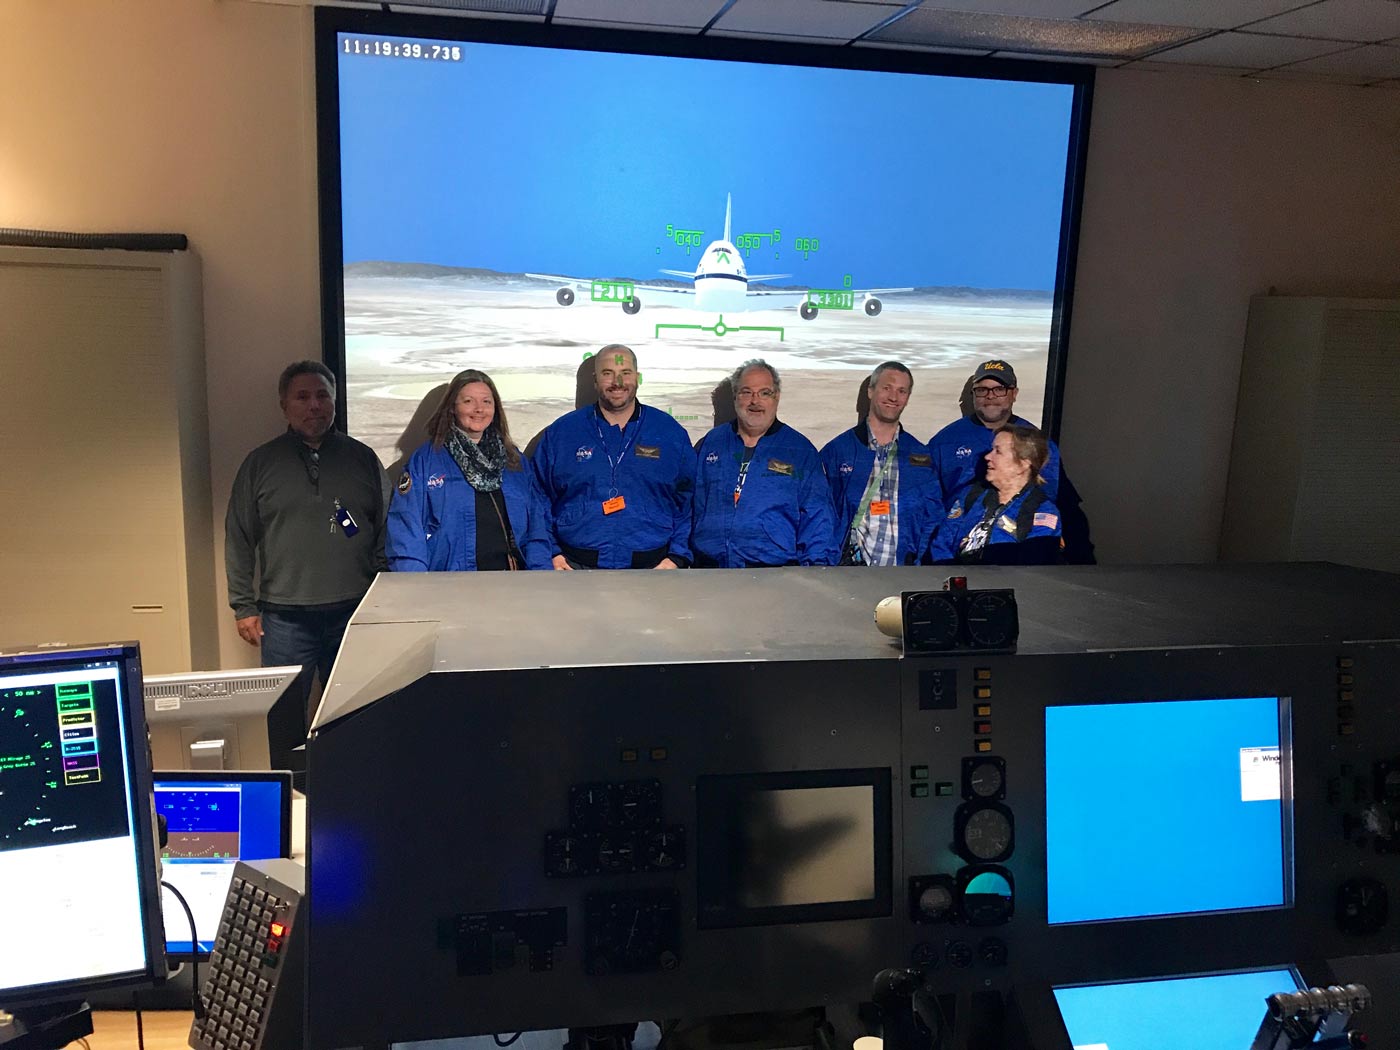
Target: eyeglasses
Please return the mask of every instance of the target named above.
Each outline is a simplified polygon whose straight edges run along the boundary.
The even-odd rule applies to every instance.
[[[998,400],[1006,398],[1009,394],[1012,388],[999,385],[989,387],[973,387],[974,398]]]
[[[741,388],[736,395],[736,400],[747,400],[756,399],[766,401],[770,401],[777,397],[777,391],[771,388],[765,388],[757,390],[753,390],[748,388]]]

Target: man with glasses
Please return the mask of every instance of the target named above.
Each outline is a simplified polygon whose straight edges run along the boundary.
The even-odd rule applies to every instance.
[[[912,393],[912,374],[901,362],[891,361],[880,364],[868,379],[869,411],[864,421],[829,442],[821,452],[835,507],[840,565],[917,565],[943,515],[939,484],[928,447],[904,431],[899,421]]]
[[[730,378],[735,394],[736,420],[713,428],[697,446],[698,459],[692,543],[696,567],[745,568],[791,565],[835,565],[839,552],[834,542],[834,517],[825,475],[818,452],[809,440],[777,419],[781,388],[777,370],[759,358],[743,363]]]
[[[269,712],[270,743],[276,768],[305,768],[290,752],[305,740],[307,708],[314,672],[325,682],[350,616],[384,564],[387,481],[375,451],[335,429],[335,378],[321,362],[305,360],[290,364],[279,377],[278,394],[287,429],[283,434],[250,452],[234,480],[225,522],[225,557],[229,599],[240,637],[260,649],[262,666],[303,665],[297,686]]]
[[[1004,360],[989,360],[981,363],[972,375],[973,413],[947,425],[932,437],[929,444],[939,482],[943,508],[950,509],[965,497],[992,446],[996,431],[1011,425],[1031,426],[1030,422],[1012,413],[1017,394],[1017,380],[1012,366]],[[1053,501],[1057,494],[1060,471],[1059,451],[1054,442],[1049,442],[1049,459],[1040,471],[1047,496]]]
[[[694,454],[686,429],[667,413],[636,401],[641,378],[634,352],[622,344],[604,346],[592,359],[597,401],[561,417],[544,430],[531,461],[550,509],[554,569],[674,569],[689,565],[691,508],[694,480]]]

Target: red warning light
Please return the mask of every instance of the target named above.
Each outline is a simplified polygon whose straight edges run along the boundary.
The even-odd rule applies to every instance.
[[[286,928],[282,923],[274,922],[270,926],[270,931],[273,937],[281,937],[284,935]]]

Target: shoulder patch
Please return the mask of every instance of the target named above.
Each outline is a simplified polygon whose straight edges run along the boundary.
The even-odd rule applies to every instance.
[[[767,464],[768,470],[772,473],[788,476],[793,476],[794,472],[794,468],[792,464],[770,458]]]
[[[1058,526],[1059,520],[1056,514],[1045,512],[1036,512],[1033,517],[1033,526],[1053,529]]]
[[[661,459],[661,450],[659,446],[648,446],[639,444],[635,446],[635,455],[640,458],[657,459]]]
[[[920,466],[927,467],[931,466],[931,454],[909,454],[908,461],[911,466]]]
[[[963,509],[961,505],[956,505],[950,509],[947,515],[947,519],[956,519],[961,517],[963,513]]]
[[[404,470],[401,475],[397,483],[397,491],[401,494],[407,494],[411,490],[412,484],[412,479],[408,470]]]

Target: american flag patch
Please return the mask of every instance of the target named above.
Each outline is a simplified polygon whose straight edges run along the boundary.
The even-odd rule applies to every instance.
[[[1033,527],[1055,528],[1058,524],[1058,516],[1051,513],[1043,513],[1039,512],[1034,514],[1033,521]]]

